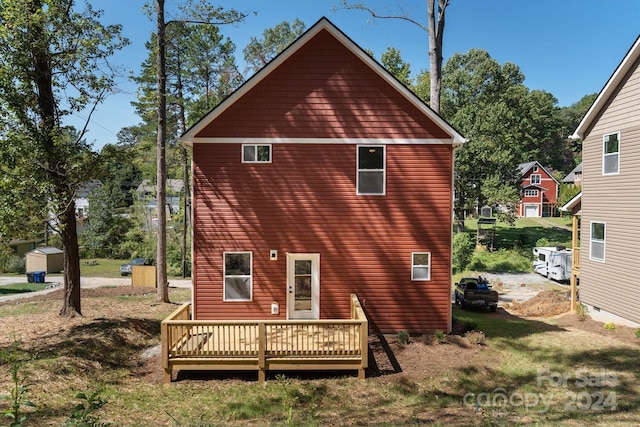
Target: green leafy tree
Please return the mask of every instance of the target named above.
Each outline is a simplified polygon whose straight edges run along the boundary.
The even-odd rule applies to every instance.
[[[411,87],[412,83],[410,64],[404,61],[401,57],[400,51],[389,46],[386,51],[381,56],[381,61],[386,70],[388,71],[406,87]]]
[[[90,116],[95,107],[114,89],[114,74],[107,62],[112,54],[128,42],[120,36],[121,26],[104,26],[99,23],[100,13],[87,4],[80,11],[73,0],[38,0],[22,1],[0,0],[0,98],[2,129],[0,133],[0,156],[3,172],[0,193],[0,223],[5,230],[11,231],[44,223],[49,214],[53,215],[55,226],[61,237],[64,254],[64,299],[60,315],[70,316],[81,314],[79,253],[74,200],[76,188],[91,178],[96,168],[97,156],[83,138],[85,129],[77,132],[65,126],[64,119],[75,112],[83,112]]]
[[[518,164],[546,156],[542,161],[552,161],[553,156],[545,152],[557,150],[562,143],[557,131],[557,111],[554,97],[544,91],[531,91],[523,84],[524,76],[517,65],[508,62],[501,65],[484,50],[473,49],[465,54],[455,54],[447,62],[444,69],[442,115],[470,140],[456,154],[456,175],[454,184],[456,193],[456,214],[459,219],[464,218],[464,212],[486,204],[499,205],[508,209],[501,211],[507,221],[514,219],[514,207],[520,196]]]
[[[296,18],[292,23],[284,21],[272,28],[265,29],[262,34],[262,38],[251,37],[249,42],[243,50],[244,58],[248,65],[250,71],[255,72],[259,70],[285,49],[302,34],[306,30],[306,26],[304,22]]]
[[[88,249],[93,257],[125,258],[129,257],[131,253],[122,253],[120,249],[126,234],[134,225],[128,217],[117,213],[124,203],[125,194],[115,182],[110,182],[94,190],[89,196],[89,212],[87,229],[82,233],[83,245]]]

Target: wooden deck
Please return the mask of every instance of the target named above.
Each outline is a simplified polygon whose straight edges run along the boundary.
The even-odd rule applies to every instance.
[[[356,295],[351,295],[351,318],[347,320],[295,320],[227,321],[191,321],[191,305],[186,303],[161,323],[162,349],[162,362],[165,373],[165,382],[171,382],[173,370],[257,370],[259,381],[264,381],[267,370],[357,370],[359,378],[364,378],[364,370],[368,365],[368,322]]]

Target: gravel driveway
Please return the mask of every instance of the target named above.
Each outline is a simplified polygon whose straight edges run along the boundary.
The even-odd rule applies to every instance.
[[[104,278],[96,277],[81,277],[81,288],[93,288],[109,286],[131,286],[131,277]],[[52,292],[60,288],[63,280],[62,276],[57,275],[48,277],[46,279],[49,285],[47,289],[40,291],[15,294],[4,296],[0,296],[0,302],[20,299]],[[25,274],[20,276],[0,276],[0,286],[16,283],[27,283],[27,278]],[[192,284],[191,279],[169,279],[169,287],[190,288]]]

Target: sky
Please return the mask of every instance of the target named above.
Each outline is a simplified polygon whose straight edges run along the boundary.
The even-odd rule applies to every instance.
[[[465,53],[474,48],[484,49],[501,64],[511,62],[519,66],[525,77],[525,85],[531,90],[544,90],[554,95],[560,107],[576,103],[584,96],[601,90],[640,33],[640,0],[451,0],[446,12],[443,49],[444,64],[454,53]],[[242,51],[252,37],[260,38],[264,30],[285,21],[302,20],[308,29],[324,15],[361,47],[373,51],[377,60],[389,46],[399,50],[403,60],[410,63],[413,76],[429,68],[427,33],[414,25],[402,20],[373,20],[367,12],[351,10],[335,10],[341,0],[211,0],[212,4],[249,13],[245,21],[237,26],[221,26],[221,32],[236,44],[236,60],[241,70],[245,69]],[[154,30],[155,23],[145,15],[142,9],[145,0],[89,0],[93,7],[104,11],[102,24],[121,24],[123,33],[132,43],[112,57],[112,62],[137,75],[146,56],[145,44]],[[106,144],[115,144],[119,129],[140,123],[131,104],[136,94],[136,85],[125,78],[118,80],[119,94],[109,96],[92,116],[86,138],[98,150]],[[381,13],[406,15],[426,24],[426,0],[358,0]],[[166,20],[176,18],[175,7],[181,0],[166,0]],[[67,123],[81,128],[86,115],[78,114]]]

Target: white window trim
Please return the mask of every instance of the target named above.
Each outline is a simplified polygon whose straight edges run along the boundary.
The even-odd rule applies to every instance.
[[[604,263],[606,258],[606,241],[607,229],[606,222],[600,221],[591,221],[589,231],[589,259],[598,262]],[[593,238],[593,224],[604,224],[604,240],[596,239]],[[594,242],[603,244],[603,258],[597,258],[593,257],[592,250],[592,243]]]
[[[251,251],[224,251],[223,254],[223,274],[222,278],[223,284],[223,302],[253,302],[253,255]],[[250,275],[233,275],[227,277],[234,277],[241,278],[248,277],[250,280],[250,295],[249,299],[227,299],[226,296],[226,254],[250,254]]]
[[[621,144],[620,131],[608,133],[603,135],[602,144],[602,176],[617,175],[620,173],[620,158]],[[605,153],[606,145],[605,138],[610,135],[617,135],[618,147],[618,151],[611,153]],[[617,155],[617,168],[616,172],[605,172],[605,158],[608,156],[612,156]]]
[[[531,184],[541,184],[541,174],[531,174],[530,176],[530,180]],[[534,182],[534,181],[533,177],[537,177],[537,182]]]
[[[525,189],[525,197],[538,197],[539,195],[539,193],[537,189]]]
[[[411,252],[411,281],[430,281],[431,279],[432,261],[431,252]],[[428,278],[414,278],[414,269],[417,267],[426,267],[423,265],[414,265],[414,255],[421,255],[424,254],[428,255],[428,266],[427,264],[428,272]]]
[[[387,164],[386,159],[387,153],[387,149],[386,145],[366,144],[368,145],[356,145],[356,195],[371,196],[386,196],[386,166]],[[359,149],[368,147],[380,147],[384,150],[383,157],[383,169],[359,169]],[[382,193],[361,193],[359,187],[359,179],[361,171],[376,172],[382,171],[383,175],[383,188]]]
[[[538,166],[534,166],[533,168],[533,172],[538,172],[539,169]]]
[[[243,163],[272,163],[272,158],[273,154],[272,149],[272,145],[270,144],[242,144],[241,149],[242,164]],[[257,150],[258,151],[259,146],[267,146],[269,149],[269,157],[268,161],[261,161],[257,160],[258,156]],[[255,151],[255,156],[256,160],[255,161],[251,161],[245,160],[244,154],[245,152],[245,147],[254,147]]]

